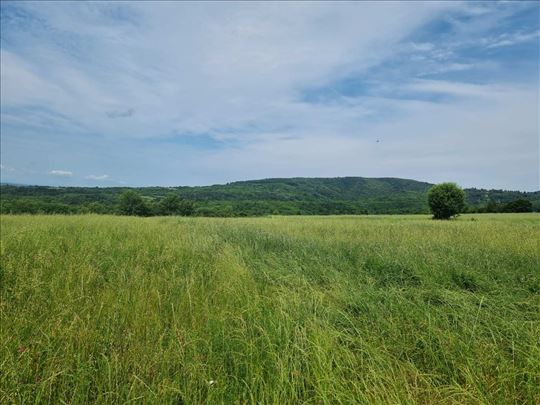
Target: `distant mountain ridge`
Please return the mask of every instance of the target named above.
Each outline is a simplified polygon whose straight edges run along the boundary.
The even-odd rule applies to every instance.
[[[10,212],[11,207],[22,202],[29,204],[38,203],[61,206],[69,212],[79,209],[99,210],[103,212],[113,212],[119,194],[126,189],[135,189],[150,202],[156,202],[167,194],[174,193],[185,199],[193,200],[197,205],[197,215],[218,216],[235,216],[281,214],[352,214],[371,213],[375,214],[428,213],[427,192],[433,184],[426,182],[397,178],[340,177],[334,178],[297,178],[273,178],[242,181],[206,186],[150,187],[109,187],[105,188],[89,187],[55,187],[41,186],[1,185],[2,212]],[[536,210],[540,210],[540,191],[528,192],[466,188],[467,202],[472,209],[478,209],[487,204],[490,200],[500,204],[507,203],[518,198],[525,198],[531,201]]]

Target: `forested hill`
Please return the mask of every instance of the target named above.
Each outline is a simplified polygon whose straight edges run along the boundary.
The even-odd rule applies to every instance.
[[[158,203],[163,197],[172,194],[193,202],[195,215],[216,216],[243,216],[277,214],[368,214],[428,213],[426,193],[432,184],[408,179],[384,178],[342,177],[344,178],[281,178],[235,182],[222,185],[191,187],[152,187],[134,188],[150,206]],[[91,212],[104,213],[115,213],[119,195],[128,188],[122,187],[57,187],[12,185],[2,184],[1,189],[2,213],[30,212],[63,213]],[[469,208],[473,211],[484,210],[488,204],[496,207],[520,198],[525,198],[531,201],[535,210],[540,210],[540,192],[527,192],[474,189],[466,189]]]

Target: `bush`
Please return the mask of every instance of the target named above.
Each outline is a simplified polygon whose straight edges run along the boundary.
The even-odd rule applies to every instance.
[[[502,207],[503,212],[531,212],[533,211],[533,207],[531,202],[527,199],[523,198],[519,198],[506,204]]]
[[[434,186],[428,191],[428,202],[434,219],[448,219],[457,215],[465,209],[465,192],[458,186],[454,183],[442,183]]]
[[[119,200],[119,212],[121,215],[125,215],[146,216],[150,215],[150,210],[140,195],[136,192],[132,190],[126,190],[120,195]]]
[[[158,215],[174,215],[189,216],[193,215],[194,211],[194,206],[193,202],[188,200],[184,200],[173,194],[168,195],[159,202],[158,209]]]

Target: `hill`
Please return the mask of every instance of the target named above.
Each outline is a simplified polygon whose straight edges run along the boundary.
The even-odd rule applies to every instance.
[[[165,196],[172,193],[195,203],[197,216],[253,216],[273,214],[293,215],[332,214],[381,214],[428,213],[426,193],[432,184],[415,180],[392,178],[341,177],[343,178],[276,178],[259,180],[241,181],[220,185],[189,187],[151,187],[133,188],[149,202],[156,202]],[[2,213],[14,212],[75,213],[86,212],[109,213],[115,212],[118,195],[129,188],[121,187],[67,187],[25,186],[2,184],[1,189]],[[472,188],[466,189],[468,204],[471,211],[483,210],[490,200],[498,204],[504,204],[519,198],[529,199],[536,210],[540,210],[540,191],[530,192],[499,190],[488,190]]]

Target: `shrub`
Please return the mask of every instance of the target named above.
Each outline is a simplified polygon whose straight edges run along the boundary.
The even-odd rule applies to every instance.
[[[448,219],[457,215],[465,209],[465,192],[458,186],[454,183],[440,183],[431,188],[428,193],[428,202],[434,219]]]
[[[193,215],[194,211],[194,206],[193,202],[188,200],[184,200],[173,194],[165,196],[159,203],[158,210],[158,215],[174,215],[189,216]]]
[[[527,199],[523,198],[519,198],[504,205],[502,210],[505,212],[531,212],[533,211],[533,207],[531,202]]]
[[[120,195],[119,200],[119,214],[124,215],[147,216],[150,214],[150,210],[140,195],[136,192],[132,190],[126,190]]]

